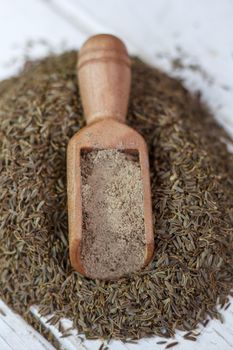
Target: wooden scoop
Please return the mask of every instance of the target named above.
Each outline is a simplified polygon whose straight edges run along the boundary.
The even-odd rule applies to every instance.
[[[114,149],[129,152],[138,151],[143,185],[144,209],[145,237],[146,241],[143,267],[149,263],[153,255],[154,245],[150,183],[149,167],[147,146],[142,136],[130,127],[124,124],[125,122],[128,104],[131,79],[131,63],[125,45],[117,38],[111,35],[105,35],[103,34],[92,37],[84,44],[79,53],[78,66],[78,77],[80,90],[87,126],[82,129],[73,136],[69,143],[67,157],[68,185],[68,205],[69,227],[69,245],[71,264],[77,271],[86,276],[93,278],[84,268],[81,257],[82,231],[82,215],[81,178],[80,159],[82,150],[102,150]]]

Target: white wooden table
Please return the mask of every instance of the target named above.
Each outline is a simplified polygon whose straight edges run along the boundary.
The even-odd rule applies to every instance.
[[[72,48],[78,49],[87,37],[93,34],[103,32],[116,34],[125,41],[131,53],[136,54],[149,63],[158,66],[169,73],[183,78],[186,86],[192,91],[201,90],[204,99],[215,112],[220,123],[233,135],[233,4],[232,0],[155,0],[146,0],[142,1],[130,0],[118,1],[112,0],[0,0],[0,79],[10,76],[19,70],[26,56],[33,58],[45,56],[50,50],[57,52]],[[4,303],[0,301],[0,350],[51,350],[55,348],[29,326],[17,315],[12,312]],[[229,350],[233,348],[233,305],[224,312],[225,321],[224,325],[212,320],[195,343],[182,340],[182,334],[177,334],[176,339],[181,343],[174,349],[223,350]],[[57,328],[46,324],[46,319],[39,316],[36,305],[31,310],[35,317],[39,318],[41,323],[45,324],[59,341],[63,350],[78,349],[99,349],[101,341],[85,341],[82,345],[75,332],[71,337],[61,338]],[[134,350],[138,349],[149,350],[164,347],[155,345],[159,338],[153,338],[145,340],[141,340],[138,345],[132,344],[124,344],[118,341],[110,342],[110,348],[119,350],[123,349]],[[179,56],[178,50],[182,52],[183,62],[186,68],[173,72],[171,61]],[[200,66],[202,70],[194,71],[187,68],[191,63]],[[64,320],[64,326],[70,328],[70,320]],[[229,144],[229,148],[233,150],[233,146]]]

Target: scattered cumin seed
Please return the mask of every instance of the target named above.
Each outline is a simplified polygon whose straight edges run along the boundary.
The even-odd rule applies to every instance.
[[[191,331],[189,333],[188,331],[185,335],[184,333],[184,337],[183,335],[184,338],[193,334],[193,332]]]
[[[66,334],[62,334],[60,337],[60,338],[64,338],[68,337],[72,335],[71,333],[64,333]]]
[[[0,313],[2,316],[6,316],[6,314],[0,307]]]
[[[206,327],[208,324],[210,320],[208,318],[205,322],[204,320],[203,326]]]
[[[165,348],[166,349],[172,348],[173,347],[177,345],[178,344],[180,343],[178,342],[174,342],[167,344]]]
[[[193,336],[187,336],[183,338],[187,339],[185,340],[196,341],[197,339],[197,338]]]
[[[226,310],[230,307],[231,303],[230,301],[225,307],[224,310]]]

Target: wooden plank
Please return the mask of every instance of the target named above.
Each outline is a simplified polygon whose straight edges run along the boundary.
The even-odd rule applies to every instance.
[[[0,300],[0,349],[3,350],[55,350],[55,348],[35,330],[30,326],[18,315],[11,310],[4,302]]]

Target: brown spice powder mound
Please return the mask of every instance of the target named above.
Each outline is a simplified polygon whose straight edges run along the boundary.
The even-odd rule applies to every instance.
[[[83,153],[81,159],[82,191],[83,219],[83,239],[81,251],[81,255],[85,269],[88,274],[97,278],[115,278],[139,270],[143,266],[145,251],[145,238],[143,204],[143,191],[140,166],[138,156],[121,152],[116,150],[99,150]]]
[[[27,318],[29,306],[34,303],[41,306],[41,314],[54,313],[53,324],[62,316],[72,319],[76,327],[88,337],[131,339],[152,335],[172,336],[176,329],[191,330],[209,317],[222,318],[215,306],[227,304],[227,298],[233,286],[233,156],[228,151],[224,141],[229,139],[225,131],[218,126],[213,117],[201,102],[199,95],[193,96],[175,79],[134,59],[132,67],[133,79],[127,122],[144,136],[149,147],[156,252],[153,261],[144,271],[110,282],[88,279],[81,276],[71,268],[68,255],[67,231],[66,182],[66,149],[68,141],[84,124],[83,112],[76,80],[76,52],[72,52],[49,58],[28,66],[19,76],[0,83],[0,201],[1,205],[0,256],[0,295],[7,303]]]

